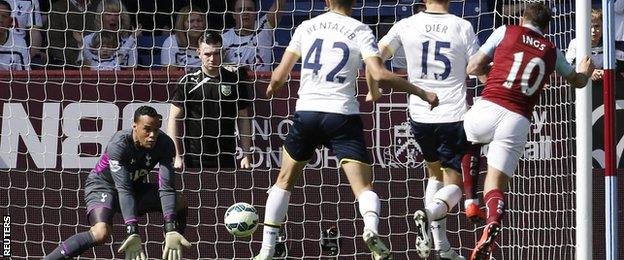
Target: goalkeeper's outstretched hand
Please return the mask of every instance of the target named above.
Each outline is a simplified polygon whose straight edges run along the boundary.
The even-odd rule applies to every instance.
[[[127,237],[124,241],[121,246],[118,250],[118,252],[125,252],[125,260],[145,260],[146,258],[145,254],[143,251],[141,244],[142,244],[141,237],[137,234],[132,234]]]
[[[177,260],[181,259],[182,251],[182,246],[189,248],[191,245],[181,234],[175,231],[171,231],[166,233],[165,240],[165,244],[162,257],[165,260]]]

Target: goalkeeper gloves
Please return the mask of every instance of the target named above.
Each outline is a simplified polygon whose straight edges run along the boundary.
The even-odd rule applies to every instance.
[[[165,260],[177,260],[181,259],[182,252],[182,246],[187,248],[191,246],[191,245],[181,234],[176,231],[170,231],[166,233],[165,240],[165,244],[162,257]]]
[[[130,234],[124,241],[121,246],[118,250],[118,252],[125,252],[125,260],[145,260],[146,258],[145,253],[144,253],[141,245],[142,243],[141,239],[139,235],[135,233],[136,234]]]

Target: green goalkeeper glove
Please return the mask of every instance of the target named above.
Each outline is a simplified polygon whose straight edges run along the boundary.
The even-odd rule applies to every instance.
[[[125,260],[145,260],[146,258],[145,254],[143,251],[141,244],[142,244],[141,237],[137,234],[131,234],[126,238],[121,246],[118,250],[118,252],[125,252]]]
[[[177,260],[181,259],[182,251],[182,246],[189,248],[191,245],[181,234],[176,231],[171,231],[166,233],[165,240],[165,244],[162,257],[165,260]]]

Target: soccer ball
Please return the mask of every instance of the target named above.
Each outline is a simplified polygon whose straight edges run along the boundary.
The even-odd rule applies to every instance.
[[[229,233],[237,237],[247,237],[253,234],[256,229],[258,225],[258,218],[257,210],[251,205],[247,203],[241,202],[231,205],[227,210],[225,214],[224,222],[227,229]]]

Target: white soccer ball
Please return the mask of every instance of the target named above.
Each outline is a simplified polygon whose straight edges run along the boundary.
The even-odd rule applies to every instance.
[[[227,210],[225,214],[224,222],[227,229],[229,233],[237,237],[247,237],[253,234],[257,228],[259,218],[256,209],[251,205],[247,203],[242,202],[231,205]]]

